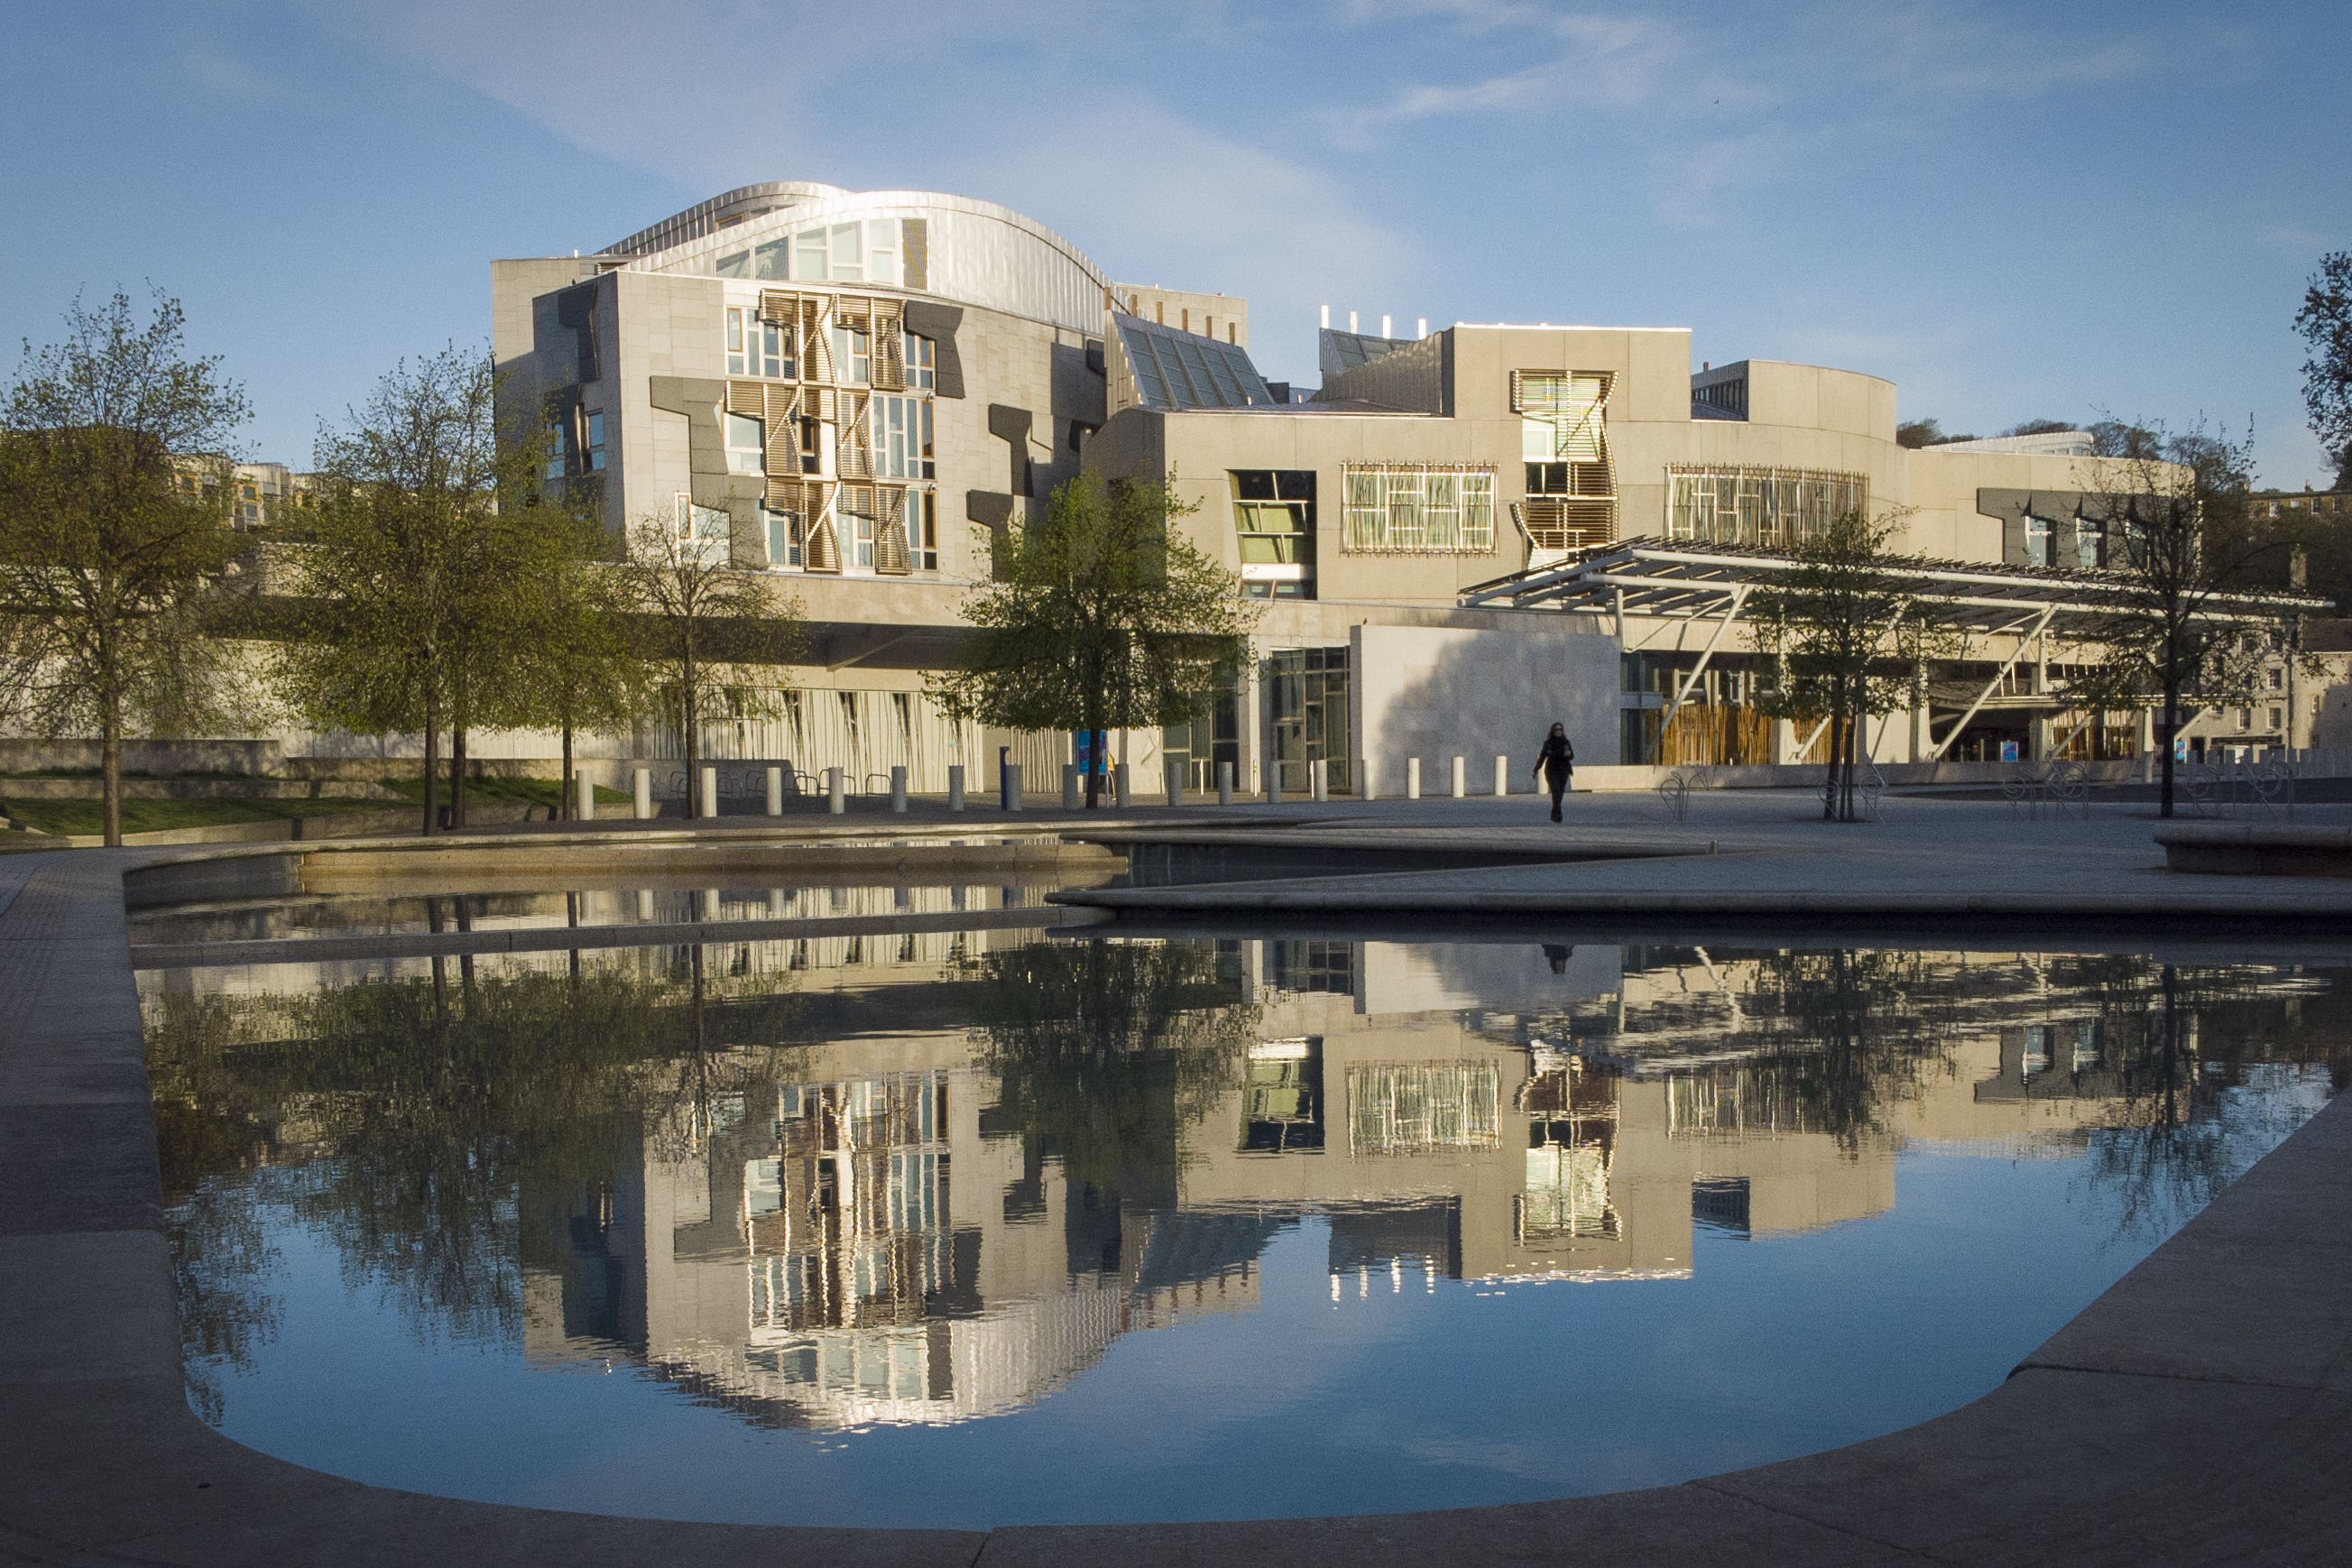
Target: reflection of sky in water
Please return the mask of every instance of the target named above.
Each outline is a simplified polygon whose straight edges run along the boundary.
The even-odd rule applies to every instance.
[[[1378,950],[1339,942],[1308,952],[1184,946],[1174,967],[1112,969],[1105,995],[1055,1002],[1088,952],[1059,943],[997,950],[999,992],[969,992],[974,969],[925,972],[955,1007],[979,1008],[1003,1058],[982,1067],[963,1027],[894,1028],[887,1006],[746,1066],[687,1108],[656,1109],[610,1142],[604,1171],[521,1172],[488,1217],[515,1308],[505,1329],[457,1339],[322,1237],[326,1138],[286,1136],[277,1168],[212,1180],[231,1208],[249,1185],[276,1258],[277,1331],[240,1366],[215,1366],[228,1434],[276,1454],[384,1485],[542,1506],[720,1521],[953,1525],[1359,1512],[1513,1501],[1662,1483],[1816,1450],[1927,1419],[1979,1394],[2326,1098],[2327,1071],[2293,1064],[2342,1054],[2326,972],[2246,967],[2204,979],[2169,1036],[2153,1025],[2145,961],[1977,955],[1857,973],[1759,955],[1584,947],[1567,991],[1542,994],[1561,969],[1528,948]],[[1101,1063],[1065,1071],[1072,1046],[1133,1023],[1122,1006],[1176,994],[1240,1029],[1173,1041],[1178,1066],[1104,1087]],[[1861,1058],[1869,1084],[1835,1086],[1817,980],[1897,1049]],[[515,1226],[557,1236],[515,1270]],[[1359,999],[1381,991],[1420,1010],[1365,1014]]]

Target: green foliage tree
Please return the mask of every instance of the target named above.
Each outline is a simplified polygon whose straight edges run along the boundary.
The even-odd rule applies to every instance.
[[[677,726],[686,772],[689,818],[716,807],[701,799],[700,730],[715,713],[736,720],[769,716],[780,700],[772,683],[759,677],[758,668],[786,663],[805,646],[805,630],[797,601],[779,595],[760,574],[733,567],[725,538],[705,536],[688,517],[663,512],[638,518],[628,529],[628,605],[644,628],[641,646],[650,660],[650,688],[656,705]]]
[[[218,358],[189,355],[180,303],[159,294],[144,324],[120,291],[97,310],[71,307],[63,341],[37,350],[26,342],[25,362],[0,407],[0,654],[9,659],[13,705],[30,725],[48,734],[97,732],[100,742],[104,837],[109,846],[121,843],[121,745],[131,729],[182,734],[236,707],[236,674],[214,633],[227,605],[223,582],[242,545],[229,527],[230,467],[222,452],[248,411],[240,388],[222,376]]]
[[[2252,596],[2290,549],[2287,541],[2255,527],[2251,512],[2251,439],[2234,441],[2200,428],[2178,434],[2128,426],[2132,453],[2099,467],[2084,486],[2084,510],[2105,521],[2117,595],[2085,627],[2079,643],[2090,658],[2071,688],[2081,708],[2125,710],[2158,704],[2159,816],[2174,816],[2175,745],[2185,700],[2222,701],[2251,695],[2263,662],[2280,657],[2281,622],[2277,610]]]
[[[582,538],[578,518],[540,497],[544,437],[535,431],[502,442],[493,415],[495,374],[487,349],[452,347],[387,374],[344,429],[322,431],[317,447],[318,495],[289,559],[289,592],[307,607],[277,664],[281,690],[316,725],[424,735],[425,833],[437,828],[438,742],[445,728],[452,738],[452,825],[464,825],[465,735],[475,725],[533,721],[528,674],[547,628],[550,574],[568,570]]]
[[[1757,649],[1773,661],[1759,706],[1775,718],[1827,724],[1829,740],[1823,816],[1830,820],[1853,821],[1855,768],[1867,717],[1911,709],[1921,703],[1928,660],[1952,655],[1954,640],[1927,612],[1933,602],[1908,562],[1890,549],[1900,519],[1892,513],[1873,521],[1856,512],[1841,514],[1790,552],[1794,568],[1748,601]]]
[[[1171,526],[1188,509],[1161,484],[1082,478],[1056,487],[1042,517],[1007,541],[994,581],[977,589],[961,608],[974,630],[960,668],[932,679],[932,690],[950,715],[1013,730],[1084,730],[1097,757],[1108,730],[1183,723],[1201,717],[1248,654],[1248,633],[1255,617],[1234,576]],[[1090,769],[1085,784],[1087,808],[1099,803],[1099,775]]]
[[[657,672],[645,656],[644,640],[632,622],[633,585],[620,563],[605,559],[609,537],[595,519],[576,516],[542,572],[532,574],[532,602],[522,611],[529,623],[519,700],[524,721],[559,731],[562,762],[561,816],[568,820],[575,811],[572,781],[576,736],[581,731],[625,728],[644,711]]]
[[[2352,250],[2325,254],[2308,286],[2305,301],[2294,321],[2310,353],[2304,365],[2305,394],[2312,427],[2336,468],[2335,488],[2352,489]]]

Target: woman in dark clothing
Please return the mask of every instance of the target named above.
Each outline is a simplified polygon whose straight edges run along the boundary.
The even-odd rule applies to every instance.
[[[1561,801],[1571,782],[1574,754],[1572,744],[1566,736],[1563,724],[1556,722],[1552,726],[1537,757],[1535,773],[1544,778],[1551,795],[1551,821],[1562,821]]]

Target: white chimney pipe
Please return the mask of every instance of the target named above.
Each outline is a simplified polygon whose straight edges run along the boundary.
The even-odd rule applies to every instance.
[[[1320,325],[1323,330],[1329,330],[1331,319],[1330,312],[1330,308],[1327,302],[1320,307]]]
[[[1390,338],[1393,336],[1392,326],[1392,317],[1385,312],[1381,318],[1381,335],[1384,338]]]
[[[1349,313],[1349,331],[1351,334],[1359,331],[1358,318],[1358,312],[1351,310]]]
[[[1428,321],[1426,318],[1417,318],[1416,334],[1417,338],[1425,338],[1428,334]]]

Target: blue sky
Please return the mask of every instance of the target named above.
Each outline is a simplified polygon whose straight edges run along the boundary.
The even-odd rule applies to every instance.
[[[400,356],[488,333],[488,260],[595,247],[727,186],[771,177],[949,190],[1004,202],[1062,231],[1117,279],[1246,295],[1261,368],[1312,382],[1317,304],[1379,318],[1690,326],[1698,359],[1783,358],[1860,369],[1897,382],[1903,414],[1982,434],[2032,416],[2252,423],[2266,483],[2326,480],[2302,412],[2294,310],[2322,251],[2352,247],[2352,125],[2336,107],[2352,69],[2352,9],[2337,4],[1547,5],[1498,0],[1087,5],[1015,0],[878,6],[742,0],[234,0],[90,4],[0,0],[9,47],[0,57],[0,339],[48,341],[75,290],[160,285],[185,300],[194,339],[248,385],[247,454],[305,462],[316,430]]]

